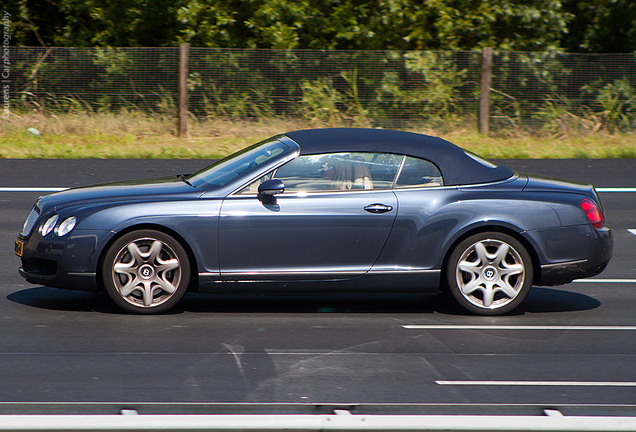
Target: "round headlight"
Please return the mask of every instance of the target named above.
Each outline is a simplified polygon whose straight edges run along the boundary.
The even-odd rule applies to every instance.
[[[63,236],[67,234],[75,227],[76,223],[76,218],[73,216],[64,220],[59,226],[56,231],[57,236]]]
[[[41,226],[40,231],[41,236],[45,236],[51,232],[55,226],[58,220],[59,216],[56,214],[51,217]]]

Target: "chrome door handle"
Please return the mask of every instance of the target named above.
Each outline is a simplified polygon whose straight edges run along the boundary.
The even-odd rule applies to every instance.
[[[391,206],[386,205],[379,203],[373,203],[375,204],[371,204],[364,207],[364,210],[371,213],[382,213],[389,212],[394,208]]]

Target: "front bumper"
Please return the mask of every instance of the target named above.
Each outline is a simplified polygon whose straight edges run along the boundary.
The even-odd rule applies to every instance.
[[[21,266],[18,273],[29,282],[35,284],[68,289],[88,291],[97,291],[97,269],[99,257],[103,246],[113,234],[109,231],[97,230],[75,230],[62,238],[51,236],[41,237],[37,231],[31,234],[29,238],[18,237],[17,241],[22,242]],[[16,246],[16,255],[20,247]]]

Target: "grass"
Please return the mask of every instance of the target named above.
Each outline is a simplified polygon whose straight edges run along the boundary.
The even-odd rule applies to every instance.
[[[201,120],[191,119],[189,126],[190,138],[178,138],[175,133],[176,120],[165,116],[149,115],[138,112],[104,113],[45,114],[36,113],[13,115],[8,119],[0,119],[0,158],[53,158],[68,159],[91,158],[132,158],[149,159],[158,158],[217,159],[277,133],[320,126],[300,119],[262,119],[251,121],[224,119]],[[608,134],[601,132],[554,137],[547,134],[542,135],[511,131],[494,133],[489,136],[480,135],[470,127],[444,128],[435,131],[423,125],[405,130],[439,136],[487,158],[636,158],[636,135],[629,133]],[[39,135],[29,132],[35,128]]]

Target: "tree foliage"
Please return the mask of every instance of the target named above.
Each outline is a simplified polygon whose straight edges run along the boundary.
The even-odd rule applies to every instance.
[[[7,8],[12,18],[14,44],[25,46],[94,47],[119,46],[161,46],[173,44],[179,34],[180,29],[175,25],[176,13],[181,4],[181,0],[19,0]]]
[[[562,44],[564,49],[570,52],[615,53],[636,51],[636,3],[632,0],[563,0],[563,6],[566,11],[576,17],[569,26],[569,34],[563,40]]]
[[[631,0],[285,0],[18,0],[5,8],[12,16],[13,43],[24,46],[69,46],[73,47],[174,46],[184,41],[200,47],[240,48],[375,50],[472,50],[487,46],[502,50],[529,51],[564,50],[571,52],[630,52],[636,50],[636,3]]]

